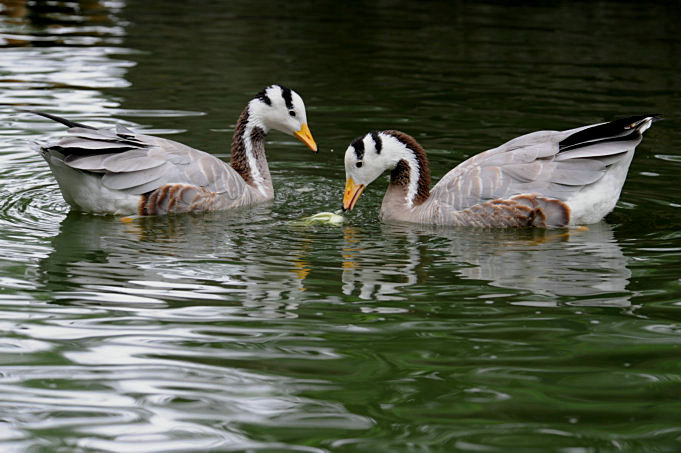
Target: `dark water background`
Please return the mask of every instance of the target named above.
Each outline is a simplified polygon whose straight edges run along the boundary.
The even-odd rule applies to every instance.
[[[141,1],[32,2],[1,0],[0,15],[0,448],[3,452],[294,451],[302,452],[551,451],[680,451],[681,442],[681,44],[679,2],[409,2]],[[645,112],[663,113],[639,147],[617,208],[605,221],[584,231],[496,231],[382,225],[376,218],[385,183],[372,184],[342,226],[298,224],[300,217],[339,208],[344,181],[342,153],[353,138],[372,129],[397,128],[414,135],[429,152],[435,180],[465,158],[532,130],[569,128]],[[18,106],[46,110],[97,126],[121,125],[175,139],[226,158],[235,121],[248,100],[269,83],[288,84],[303,96],[320,153],[314,156],[292,138],[273,132],[266,145],[277,195],[273,204],[237,212],[145,218],[126,224],[113,217],[70,214],[46,165],[29,147],[29,140],[48,140],[64,132],[62,126],[13,110]]]

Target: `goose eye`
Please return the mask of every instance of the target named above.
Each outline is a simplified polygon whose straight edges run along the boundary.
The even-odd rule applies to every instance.
[[[296,112],[292,110],[291,111],[290,109],[289,114],[291,117],[295,117],[296,116]]]
[[[362,161],[358,161],[357,163],[356,161],[356,166],[357,168],[361,168],[363,166],[363,162]]]

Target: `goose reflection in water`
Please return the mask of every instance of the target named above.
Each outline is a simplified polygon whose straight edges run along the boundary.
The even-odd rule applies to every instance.
[[[300,247],[287,248],[276,242],[290,240],[275,237],[279,231],[257,227],[271,220],[271,211],[266,205],[233,213],[225,212],[134,218],[126,223],[115,217],[90,215],[71,212],[62,220],[59,234],[51,239],[53,251],[40,263],[38,281],[59,300],[100,301],[123,303],[147,303],[167,304],[170,300],[218,304],[233,301],[244,307],[257,306],[277,317],[289,316],[308,272],[299,260],[306,250]]]
[[[417,234],[407,229],[387,235],[388,240],[394,241],[402,236],[406,240],[406,244],[392,244],[384,249],[379,245],[376,250],[390,250],[393,258],[386,262],[382,256],[373,252],[374,246],[368,247],[362,233],[354,227],[345,227],[344,232],[345,245],[342,254],[343,259],[342,268],[342,293],[349,296],[357,292],[360,299],[367,300],[375,299],[380,301],[401,300],[406,299],[403,289],[421,283],[426,283],[426,280],[418,269],[423,266],[425,252]],[[395,259],[394,251],[399,250]]]
[[[629,307],[631,294],[627,287],[632,273],[609,224],[599,223],[584,229],[556,230],[492,230],[426,227],[410,225],[383,225],[372,231],[349,226],[316,230],[293,230],[285,222],[272,224],[272,213],[266,206],[237,212],[137,218],[127,224],[115,218],[70,213],[62,222],[59,234],[52,239],[53,252],[41,262],[39,281],[58,299],[69,299],[167,304],[168,300],[233,302],[242,307],[260,307],[275,317],[295,316],[299,302],[335,292],[364,301],[400,301],[447,295],[454,301],[465,299],[487,300],[502,299],[509,303],[535,306],[580,305]],[[486,282],[488,289],[476,285],[471,293],[471,281]]]
[[[564,304],[583,306],[629,306],[631,294],[627,289],[631,273],[627,266],[627,260],[613,235],[612,226],[602,222],[585,228],[565,230],[488,230],[461,228],[443,228],[406,225],[383,225],[380,249],[389,250],[393,259],[388,260],[371,252],[376,245],[369,243],[352,228],[345,229],[345,248],[343,254],[343,294],[356,295],[361,299],[383,301],[409,299],[407,288],[417,285],[435,293],[446,290],[454,295],[458,286],[463,293],[469,286],[464,280],[486,281],[493,287],[514,290],[509,303],[536,306],[553,306]],[[489,297],[510,296],[490,291]],[[474,297],[483,297],[478,290]]]

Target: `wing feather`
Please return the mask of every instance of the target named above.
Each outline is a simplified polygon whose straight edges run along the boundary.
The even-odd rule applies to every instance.
[[[642,115],[617,121],[582,127],[565,131],[539,131],[515,138],[499,147],[483,152],[468,159],[447,173],[432,189],[431,196],[457,210],[465,209],[492,200],[502,200],[523,194],[540,194],[544,197],[565,200],[583,188],[600,180],[610,166],[625,158],[638,144],[654,115]]]
[[[112,155],[103,160],[102,165],[105,170],[109,172],[118,173],[133,172],[146,169],[155,168],[167,164],[167,161],[162,158],[164,154],[160,150],[152,148],[153,149],[137,149],[122,153]]]
[[[146,193],[147,189],[153,190],[165,184],[168,179],[165,175],[163,167],[156,167],[148,169],[136,171],[116,173],[105,173],[102,178],[103,184],[107,187],[114,190],[120,190],[129,191],[134,194],[139,194]],[[143,187],[144,191],[140,191]]]
[[[185,184],[202,188],[215,192],[224,192],[236,197],[241,195],[245,189],[245,182],[237,172],[227,164],[214,156],[171,140],[136,133],[119,125],[115,132],[81,127],[73,127],[68,130],[69,135],[53,146],[44,149],[49,152],[55,151],[63,155],[64,163],[73,168],[102,175],[102,183],[110,189],[126,191],[136,195],[150,192],[168,184]]]

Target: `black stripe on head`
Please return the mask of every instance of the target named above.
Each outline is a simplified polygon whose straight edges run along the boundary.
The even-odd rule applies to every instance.
[[[382,141],[378,133],[378,131],[371,131],[371,136],[374,141],[374,143],[377,154],[381,154],[380,153],[382,149]]]
[[[281,86],[280,87],[282,91],[282,96],[285,102],[287,109],[292,110],[293,110],[292,95],[292,93],[291,89]]]
[[[358,160],[362,160],[363,158],[365,149],[363,140],[364,136],[363,136],[356,138],[351,144],[351,145],[354,149]]]
[[[272,104],[271,100],[266,93],[266,89],[264,90],[263,90],[257,94],[256,93],[255,99],[258,99],[263,102],[269,106],[273,105]]]

